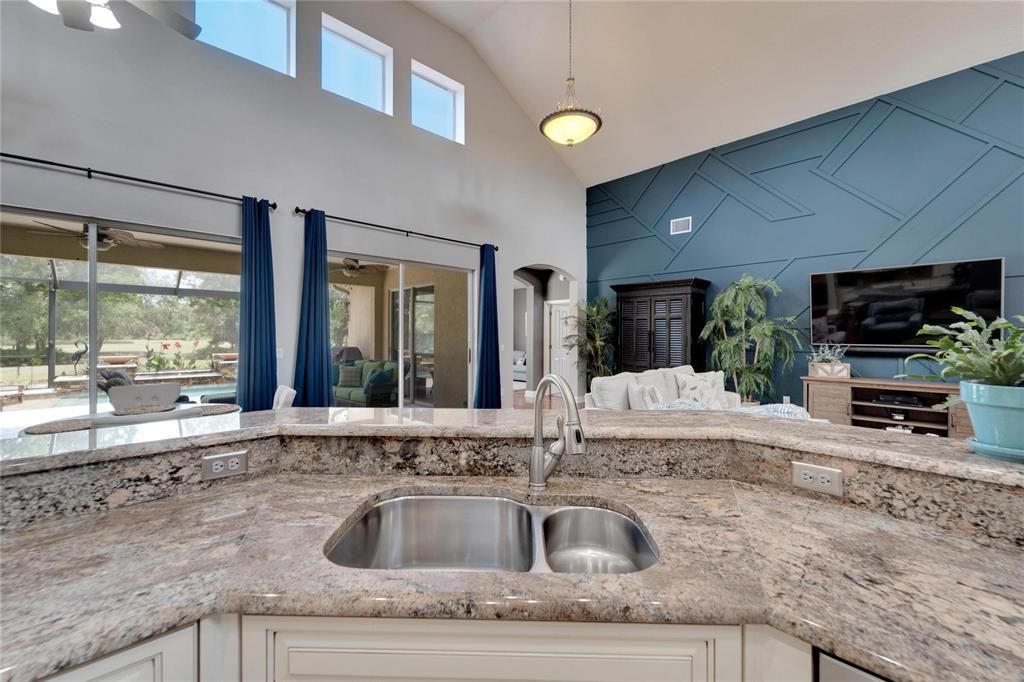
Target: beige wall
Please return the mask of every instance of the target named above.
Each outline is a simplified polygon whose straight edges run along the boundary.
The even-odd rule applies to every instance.
[[[359,285],[351,285],[350,298],[348,333],[348,345],[360,348],[364,354],[377,351],[377,306],[376,299],[379,293],[374,287]]]
[[[359,346],[366,359],[385,359],[386,348],[384,331],[385,327],[386,294],[384,288],[385,272],[364,272],[346,275],[337,267],[339,263],[332,257],[329,264],[329,282],[368,288],[373,291],[372,296],[366,297],[371,299],[374,312],[372,319],[372,329],[360,326],[365,323],[355,318],[356,313],[354,308],[350,308],[350,344]],[[352,342],[353,324],[359,325],[359,335],[367,345]],[[366,300],[362,294],[360,305],[366,305]],[[397,279],[397,265],[393,269]]]
[[[435,364],[433,392],[434,407],[465,407],[467,399],[468,365],[468,304],[467,273],[454,270],[438,269],[415,265],[406,265],[404,283],[406,288],[433,285],[435,298]],[[399,280],[398,269],[386,272],[384,287],[387,292],[398,290]],[[391,324],[390,320],[391,312],[386,295],[384,309],[386,335],[390,335]]]

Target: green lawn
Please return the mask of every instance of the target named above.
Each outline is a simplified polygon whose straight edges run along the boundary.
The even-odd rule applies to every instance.
[[[145,354],[147,343],[156,351],[161,353],[170,361],[177,350],[174,346],[175,341],[180,341],[182,356],[187,360],[191,358],[193,351],[193,342],[175,339],[159,340],[135,339],[116,339],[104,341],[99,357],[115,355],[138,355],[141,362]],[[36,364],[8,367],[0,367],[0,384],[9,385],[20,385],[32,388],[43,388],[47,386],[48,372],[45,354],[36,358]],[[207,368],[211,365],[207,359],[208,344],[202,341],[196,349],[199,355],[195,368]],[[56,376],[75,374],[73,363],[56,364]],[[57,342],[58,351],[69,353],[75,352],[76,348],[73,341]],[[88,361],[84,357],[78,364],[78,374],[85,375]],[[231,352],[236,349],[223,347],[214,349],[214,352]],[[165,342],[171,347],[165,350],[161,347]],[[139,370],[147,370],[143,365]]]

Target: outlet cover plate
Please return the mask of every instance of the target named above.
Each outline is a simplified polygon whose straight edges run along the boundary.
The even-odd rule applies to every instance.
[[[806,463],[792,461],[792,484],[799,488],[841,497],[843,496],[843,470]]]
[[[205,481],[244,474],[248,472],[247,459],[247,449],[225,453],[206,455],[202,456],[202,465],[201,480]]]

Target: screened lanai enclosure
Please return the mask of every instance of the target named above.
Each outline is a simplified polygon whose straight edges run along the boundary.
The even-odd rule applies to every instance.
[[[97,225],[92,245],[87,224],[4,212],[0,217],[0,393],[3,413],[0,426],[9,427],[90,412],[90,358],[96,362],[95,411],[110,410],[102,389],[105,377],[124,375],[136,383],[173,381],[182,384],[182,394],[197,402],[235,394],[239,313],[240,249],[238,243],[201,240],[166,231],[128,230]],[[96,320],[89,320],[90,268],[94,268]],[[90,265],[90,248],[96,259]]]

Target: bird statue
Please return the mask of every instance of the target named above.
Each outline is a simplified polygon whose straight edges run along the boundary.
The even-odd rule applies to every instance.
[[[74,368],[75,375],[78,375],[78,364],[83,357],[87,355],[89,349],[88,344],[82,341],[75,341],[74,345],[77,350],[71,354],[71,358]]]

